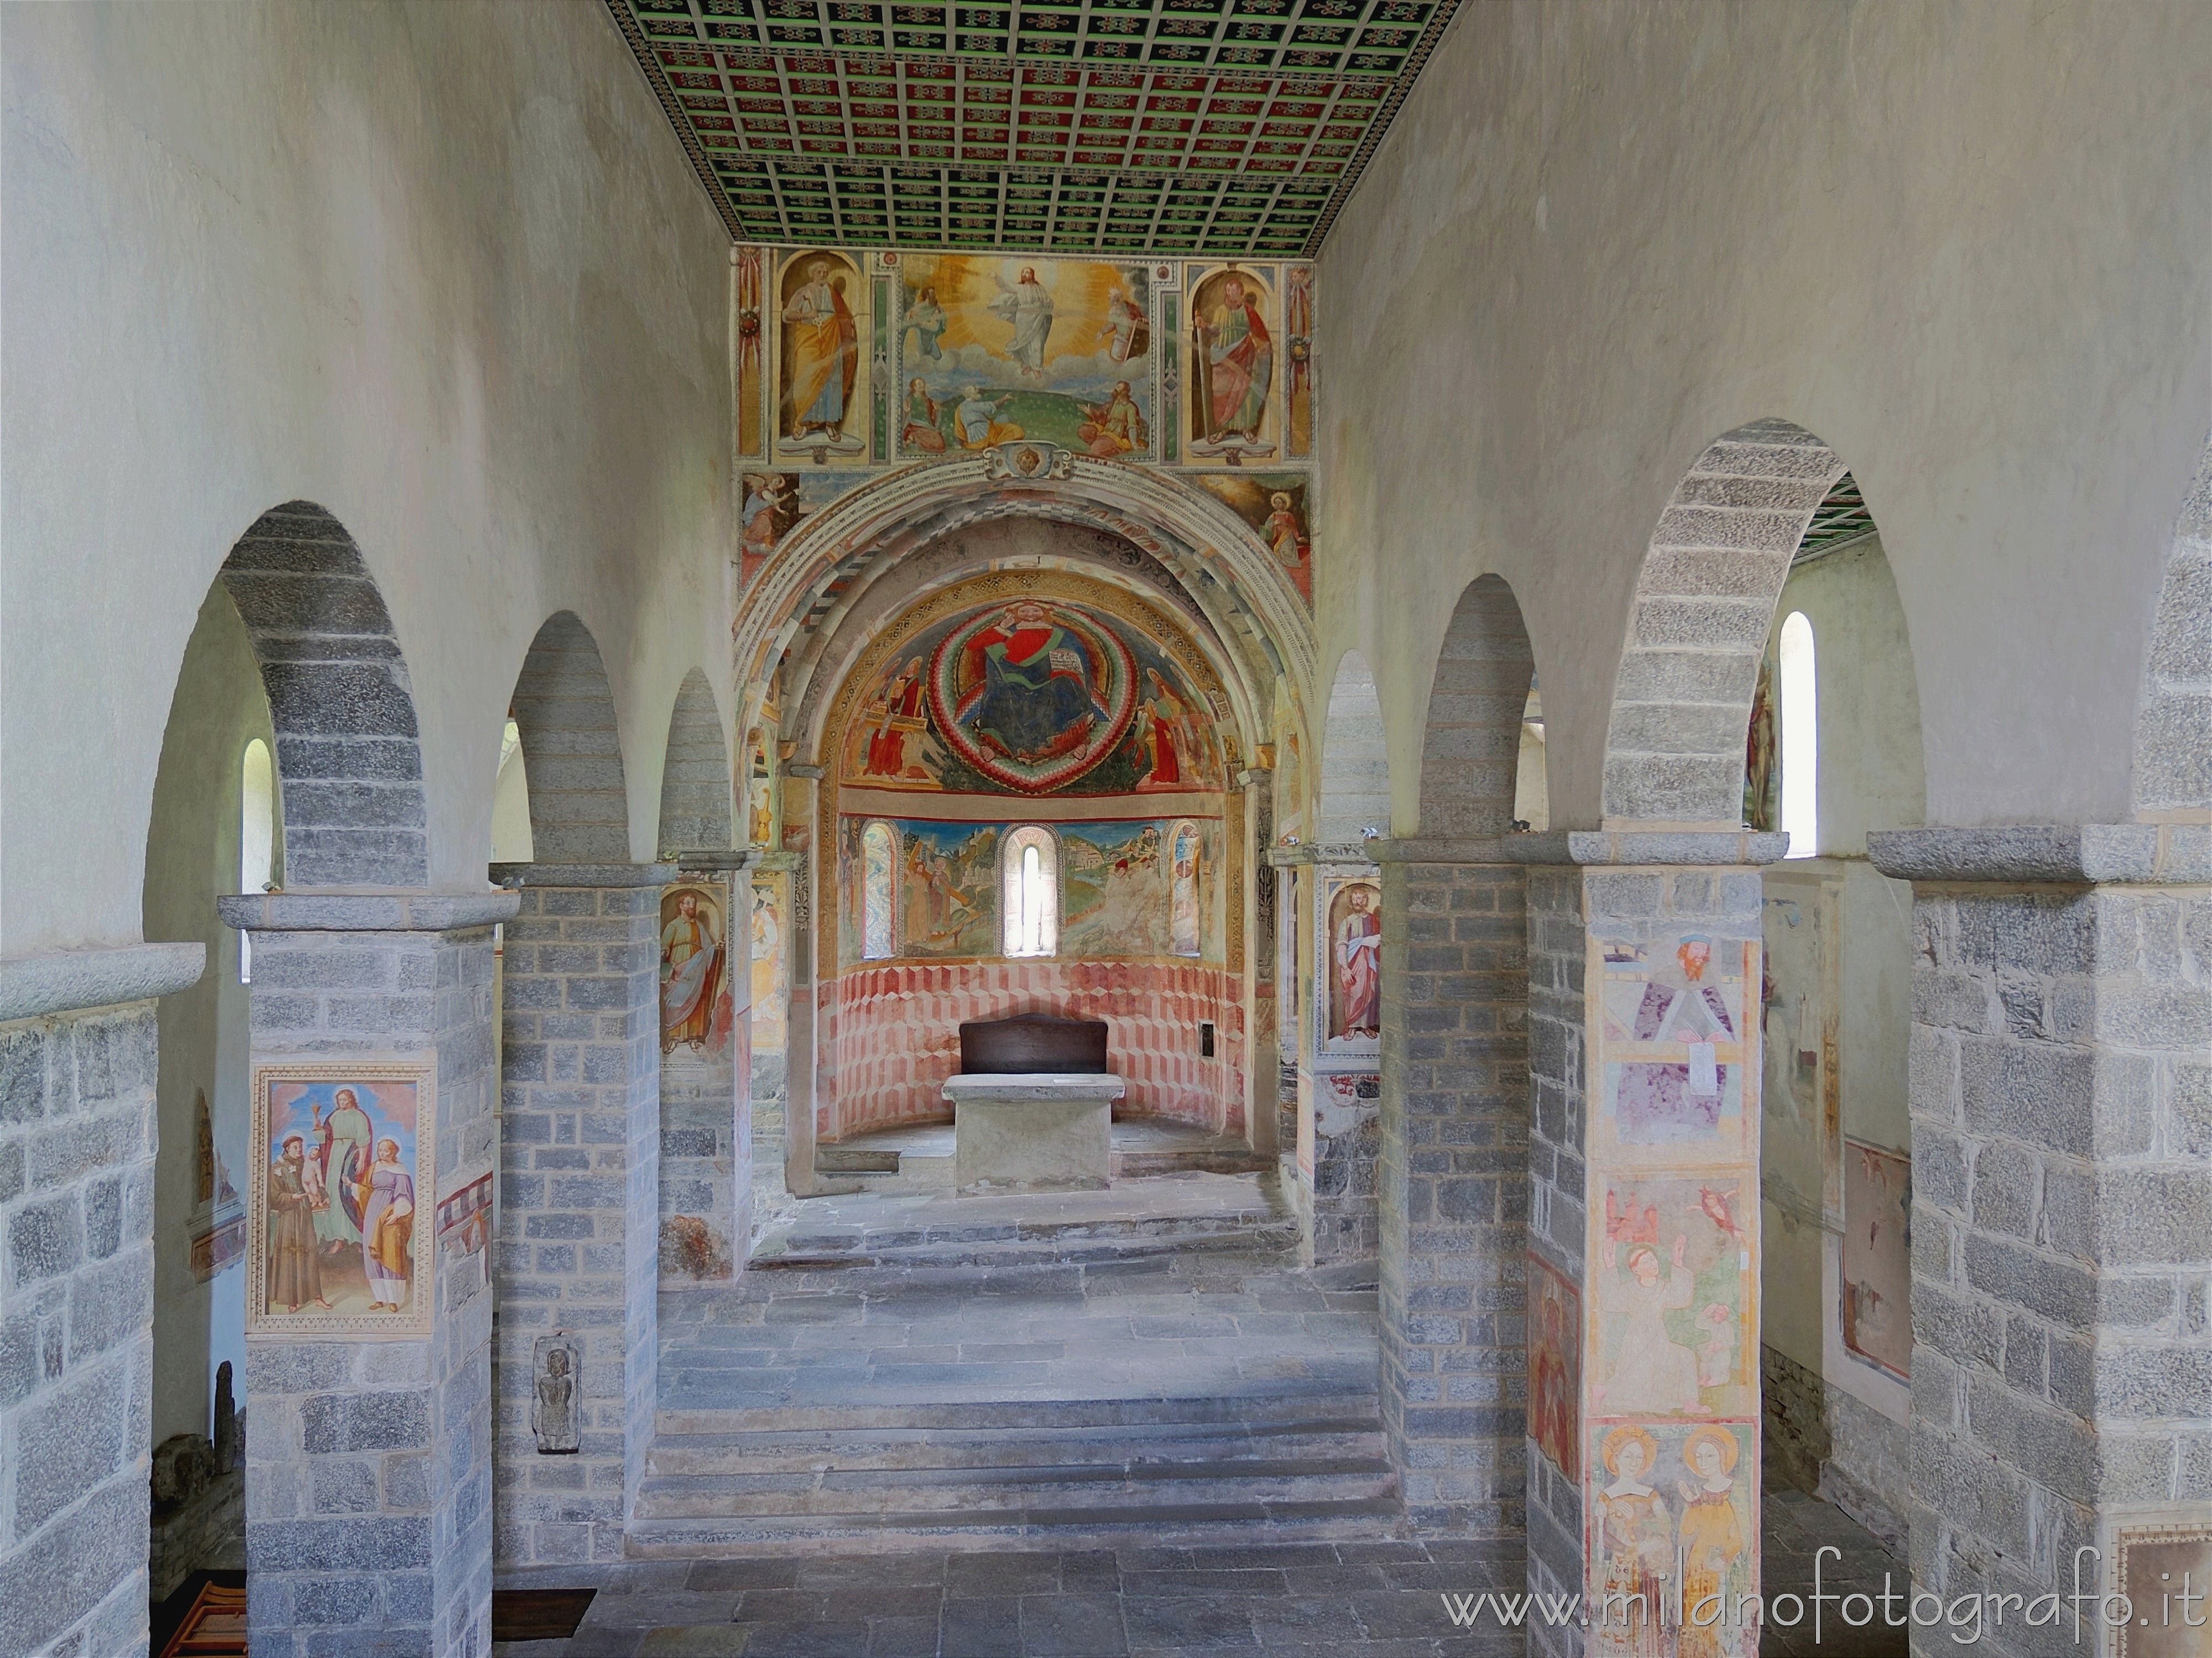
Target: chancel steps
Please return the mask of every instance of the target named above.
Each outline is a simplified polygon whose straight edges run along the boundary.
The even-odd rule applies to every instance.
[[[723,1556],[805,1552],[830,1545],[861,1552],[998,1546],[1013,1540],[1062,1548],[1146,1538],[1165,1546],[1192,1542],[1391,1537],[1402,1533],[1403,1515],[1373,1393],[1314,1392],[1249,1398],[1000,1402],[733,1412],[663,1411],[627,1543],[632,1556]]]

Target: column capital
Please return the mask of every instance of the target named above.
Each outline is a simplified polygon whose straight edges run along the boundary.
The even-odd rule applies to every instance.
[[[198,981],[204,970],[206,947],[202,942],[141,944],[104,948],[51,951],[0,959],[0,1023],[131,1003],[180,991]]]
[[[766,860],[775,855],[763,846],[738,848],[701,849],[676,851],[666,854],[665,864],[682,871],[713,871],[735,873],[766,865]],[[534,884],[546,884],[541,879]]]
[[[1869,832],[1869,859],[1885,876],[1917,882],[2022,884],[2202,884],[2212,880],[2212,824],[2184,823],[2127,823],[1963,827],[1936,826]]]
[[[216,899],[217,912],[225,924],[241,932],[439,932],[490,926],[514,916],[519,902],[513,893],[498,891],[445,892],[387,889],[309,890],[225,896]]]
[[[592,890],[668,886],[678,878],[679,865],[673,861],[646,863],[501,863],[489,865],[490,879],[504,888],[544,887]]]
[[[1505,861],[1534,864],[1638,866],[1702,865],[1761,865],[1782,859],[1789,843],[1786,834],[1745,829],[1716,831],[1559,830],[1515,833],[1497,841]]]

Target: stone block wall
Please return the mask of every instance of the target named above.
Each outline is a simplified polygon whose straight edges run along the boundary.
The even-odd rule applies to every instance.
[[[0,1652],[86,1658],[144,1652],[147,1636],[156,1013],[151,1000],[123,1006],[0,1025]]]
[[[649,1441],[655,1402],[660,1119],[657,960],[659,885],[535,885],[520,887],[520,913],[506,927],[501,1234],[495,1245],[498,1287],[496,1553],[501,1565],[617,1559]],[[556,1330],[578,1337],[582,1354],[583,1449],[574,1455],[540,1456],[529,1424],[534,1342]]]
[[[1525,873],[1517,865],[1387,862],[1383,863],[1383,1084],[1380,1142],[1382,1382],[1383,1422],[1409,1509],[1424,1525],[1510,1540],[1523,1525],[1525,1370],[1524,1291],[1528,1163]]]
[[[458,1230],[436,1239],[433,1332],[422,1340],[248,1338],[246,1421],[249,1612],[256,1655],[328,1658],[382,1651],[471,1655],[489,1651],[491,1573],[491,1299],[485,1254],[471,1232]],[[258,932],[252,1011],[255,1063],[365,1059],[435,1061],[437,1206],[418,1203],[418,1227],[489,1176],[493,1142],[492,930],[480,925],[447,932]]]
[[[2096,1544],[2100,1520],[2125,1507],[2212,1504],[2212,1097],[2211,897],[2203,888],[1919,884],[1915,890],[1911,1088],[1914,1201],[1911,1557],[1915,1580],[1936,1593],[2040,1593],[2069,1587],[2074,1549]],[[2006,1627],[1987,1642],[2004,1652],[2029,1650],[2028,1631]]]
[[[1528,1246],[1587,1298],[1584,1141],[1586,934],[1579,870],[1539,865],[1528,867],[1526,889],[1528,1199]],[[1577,1470],[1558,1467],[1529,1437],[1525,1444],[1528,1587],[1536,1594],[1578,1593],[1583,1577],[1583,1509]],[[1579,1645],[1562,1632],[1539,1626],[1530,1632],[1531,1650],[1561,1656]]]
[[[1382,1080],[1379,1072],[1310,1072],[1307,1080],[1313,1096],[1313,1128],[1309,1195],[1310,1253],[1316,1266],[1376,1258],[1382,1247],[1379,1200]]]

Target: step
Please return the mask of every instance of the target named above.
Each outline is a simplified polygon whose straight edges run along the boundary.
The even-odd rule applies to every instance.
[[[1397,1488],[1387,1461],[1370,1458],[1275,1461],[1255,1459],[1189,1463],[1138,1463],[1119,1467],[1084,1465],[1000,1469],[976,1468],[831,1469],[769,1474],[648,1478],[640,1486],[635,1513],[647,1519],[864,1516],[892,1512],[941,1515],[1048,1507],[1073,1513],[1151,1503],[1275,1505],[1286,1502],[1325,1503],[1388,1496]]]
[[[901,1155],[896,1150],[878,1150],[830,1145],[818,1147],[815,1155],[815,1170],[822,1175],[898,1174],[901,1167]]]
[[[1301,1235],[1295,1216],[1256,1213],[1166,1217],[1049,1224],[888,1228],[878,1230],[795,1230],[771,1242],[748,1265],[753,1270],[888,1266],[976,1266],[1104,1262],[1188,1252],[1275,1254],[1294,1249]]]
[[[656,1414],[656,1443],[696,1436],[764,1436],[776,1433],[905,1431],[936,1434],[1055,1434],[1079,1438],[1103,1430],[1155,1430],[1164,1436],[1180,1431],[1239,1428],[1254,1432],[1316,1424],[1380,1423],[1376,1394],[1322,1380],[1268,1379],[1264,1392],[1206,1397],[1152,1397],[818,1405],[741,1408],[664,1407]]]
[[[993,1550],[1019,1543],[1058,1549],[1107,1548],[1136,1543],[1158,1547],[1403,1539],[1412,1531],[1395,1490],[1386,1495],[1318,1501],[1188,1503],[1148,1501],[1122,1508],[1065,1509],[1047,1505],[957,1511],[887,1511],[864,1515],[793,1515],[634,1520],[624,1533],[625,1553],[630,1558],[727,1558],[825,1552],[881,1553],[926,1550]]]
[[[1324,1420],[1255,1425],[1202,1424],[1060,1430],[856,1429],[827,1431],[670,1435],[656,1439],[648,1454],[647,1478],[729,1477],[816,1472],[833,1468],[996,1470],[1081,1466],[1125,1467],[1235,1461],[1371,1460],[1384,1455],[1380,1424],[1370,1419]]]

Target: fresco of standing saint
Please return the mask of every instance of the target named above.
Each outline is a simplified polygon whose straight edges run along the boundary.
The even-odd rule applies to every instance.
[[[1381,921],[1379,913],[1379,890],[1370,883],[1350,883],[1337,894],[1330,910],[1331,964],[1334,981],[1330,1002],[1329,1037],[1373,1040],[1379,1039]]]
[[[1205,280],[1194,295],[1192,311],[1192,455],[1209,458],[1233,452],[1271,456],[1275,451],[1269,395],[1273,381],[1274,341],[1261,311],[1267,296],[1257,276],[1231,270]]]
[[[781,372],[778,422],[781,441],[790,449],[821,448],[837,455],[858,455],[866,450],[863,438],[846,428],[862,425],[864,398],[857,395],[860,367],[860,326],[852,305],[861,279],[849,260],[826,251],[799,254],[785,270],[781,308]]]
[[[661,1005],[661,1051],[665,1055],[684,1048],[696,1054],[707,1052],[711,1043],[716,1051],[727,1038],[728,1021],[723,995],[726,955],[723,931],[723,909],[717,895],[702,885],[688,884],[667,889],[662,901],[659,961]]]

